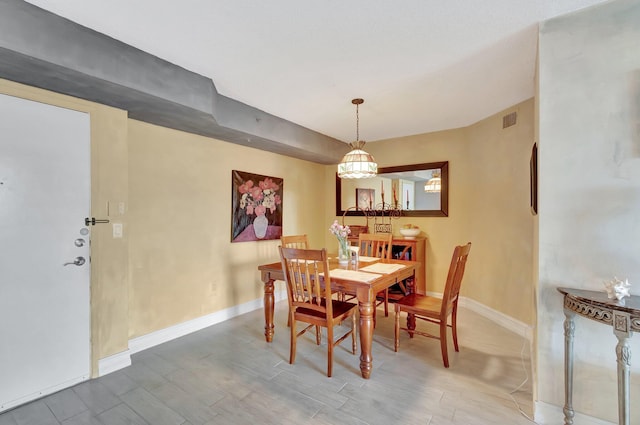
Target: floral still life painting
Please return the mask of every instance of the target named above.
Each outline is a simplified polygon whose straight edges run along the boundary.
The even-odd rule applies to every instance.
[[[234,170],[232,170],[232,229],[231,242],[237,242],[280,239],[282,232],[282,207],[283,179]]]

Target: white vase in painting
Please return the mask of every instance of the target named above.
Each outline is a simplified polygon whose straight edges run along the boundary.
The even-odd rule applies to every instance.
[[[265,238],[267,232],[268,226],[268,221],[265,215],[263,214],[261,215],[257,215],[253,222],[254,231],[256,238],[261,239]]]

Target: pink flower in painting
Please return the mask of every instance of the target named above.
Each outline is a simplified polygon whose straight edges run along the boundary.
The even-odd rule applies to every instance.
[[[252,198],[256,201],[262,201],[264,197],[264,195],[263,190],[259,187],[255,187],[251,189],[250,188],[249,192]]]
[[[245,182],[241,185],[240,185],[238,189],[241,194],[245,194],[246,193],[252,188],[254,184],[253,181],[249,180],[250,181]]]
[[[238,186],[238,190],[242,196],[240,200],[240,208],[245,210],[247,215],[264,215],[268,209],[272,214],[276,211],[277,205],[281,205],[281,198],[277,193],[280,189],[279,185],[275,184],[272,179],[268,177],[258,183],[257,187],[251,179]]]

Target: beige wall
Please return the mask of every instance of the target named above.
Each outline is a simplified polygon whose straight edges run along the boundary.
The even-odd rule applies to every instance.
[[[124,111],[0,79],[0,92],[89,113],[91,117],[92,216],[124,224],[124,238],[113,239],[110,225],[98,225],[92,228],[91,314],[92,326],[92,368],[94,377],[98,371],[98,360],[127,350],[129,339],[233,306],[262,297],[262,286],[257,268],[259,264],[278,260],[277,241],[230,243],[231,207],[231,170],[235,169],[284,178],[283,220],[285,234],[307,233],[313,247],[324,244],[326,196],[323,183],[325,166],[130,120]],[[122,202],[125,214],[118,211]]]
[[[461,294],[531,326],[534,320],[532,277],[532,258],[533,218],[530,211],[529,190],[529,161],[533,143],[534,103],[532,99],[465,128],[374,142],[366,145],[366,150],[374,156],[381,167],[449,160],[449,217],[401,218],[393,222],[395,234],[403,223],[412,223],[419,226],[428,238],[426,253],[426,273],[427,291],[442,293],[454,246],[470,241],[473,245]],[[518,112],[518,124],[502,130],[502,116],[513,111]],[[327,167],[325,186],[332,187],[335,174],[335,167]],[[346,217],[346,224],[365,224],[364,218]],[[335,201],[326,213],[335,218]],[[326,242],[327,246],[334,246],[335,242],[328,233]]]
[[[469,160],[465,175],[466,179],[465,191],[458,195],[467,198],[466,210],[468,222],[469,239],[473,244],[464,295],[531,326],[535,323],[532,257],[534,220],[530,204],[530,161],[534,138],[534,101],[531,99],[482,121],[468,128]],[[519,119],[515,126],[502,129],[502,116],[515,111]]]
[[[638,222],[640,215],[640,51],[640,2],[636,0],[618,0],[546,22],[541,26],[539,44],[539,100],[540,178],[538,322],[538,401],[559,407],[563,405],[563,327],[562,298],[555,287],[562,286],[604,291],[603,283],[616,276],[630,279],[633,293],[640,294],[640,239]],[[576,411],[617,423],[616,340],[610,327],[577,317],[575,336],[575,386],[573,405]],[[640,410],[637,403],[640,392],[640,363],[632,356],[631,423],[640,423]],[[637,340],[631,339],[631,349],[634,357],[638,351]]]
[[[113,206],[122,203],[126,206],[128,202],[127,145],[127,115],[124,111],[0,79],[0,93],[6,94],[89,113],[91,126],[91,176],[92,181],[91,200],[92,215],[98,218],[106,218],[126,224],[126,213],[121,216]],[[96,376],[98,360],[112,354],[124,351],[128,348],[128,242],[126,237],[122,239],[112,239],[110,225],[99,225],[92,228],[91,239],[91,320],[92,374]],[[111,216],[106,213],[109,209]]]
[[[230,243],[231,209],[231,170],[237,170],[284,178],[283,210],[284,234],[308,233],[312,246],[321,246],[324,236],[319,234],[324,225],[325,191],[322,185],[324,166],[199,136],[189,134],[131,120],[129,124],[129,175],[131,204],[130,221],[130,298],[129,337],[136,337],[220,310],[261,298],[263,289],[257,265],[278,260],[277,247],[280,241],[270,241]]]

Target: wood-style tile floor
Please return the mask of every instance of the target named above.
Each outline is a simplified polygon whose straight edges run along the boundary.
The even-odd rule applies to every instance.
[[[523,338],[466,309],[459,312],[459,353],[454,353],[450,338],[450,369],[443,368],[438,340],[416,336],[411,341],[406,333],[401,336],[399,353],[393,352],[393,316],[386,318],[380,309],[373,344],[373,371],[370,380],[361,379],[358,358],[348,351],[350,344],[348,340],[335,350],[333,378],[326,378],[326,345],[316,346],[313,334],[299,338],[296,364],[289,365],[289,333],[286,324],[286,300],[276,304],[276,333],[272,344],[264,341],[263,310],[258,310],[134,355],[131,366],[0,414],[0,425],[100,425],[145,424],[155,425],[274,424],[282,425],[371,424],[461,425],[532,424],[523,414],[531,416],[532,402],[529,343]],[[418,323],[421,328],[431,326],[427,323]]]

